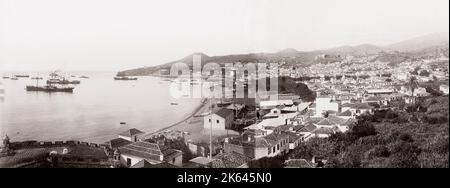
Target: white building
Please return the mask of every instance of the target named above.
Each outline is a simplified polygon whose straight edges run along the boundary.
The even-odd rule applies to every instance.
[[[208,115],[204,117],[204,129],[208,129],[212,128],[214,130],[225,130],[231,127],[232,124],[234,120],[234,115],[233,110],[232,110],[224,108],[216,112],[211,115]]]
[[[328,111],[332,111],[339,112],[339,103],[333,101],[331,97],[320,97],[316,98],[316,111],[315,116],[322,116],[323,112]]]
[[[449,86],[447,85],[440,85],[440,91],[445,94],[448,95],[449,93]]]
[[[137,129],[133,128],[131,129],[130,129],[126,131],[119,134],[118,137],[132,142],[136,142],[140,139],[138,137],[141,135],[145,134],[145,133]]]

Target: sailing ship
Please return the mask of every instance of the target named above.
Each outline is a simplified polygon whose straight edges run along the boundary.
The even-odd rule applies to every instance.
[[[78,80],[68,80],[64,77],[59,75],[59,74],[56,73],[58,72],[54,72],[50,74],[50,78],[51,77],[48,81],[47,79],[47,84],[59,84],[63,85],[72,84],[79,84],[82,82]]]
[[[63,92],[72,93],[74,89],[74,87],[60,87],[50,84],[46,83],[48,84],[44,86],[39,86],[39,79],[36,79],[36,86],[26,86],[26,91],[35,91],[50,92],[48,93],[55,92]]]

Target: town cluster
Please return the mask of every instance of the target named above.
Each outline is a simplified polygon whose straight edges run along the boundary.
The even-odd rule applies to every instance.
[[[190,133],[173,131],[167,131],[155,134],[150,137],[140,130],[131,129],[119,134],[117,138],[100,145],[81,142],[28,142],[14,143],[5,137],[1,151],[3,156],[18,155],[23,148],[50,148],[50,156],[41,159],[54,165],[65,166],[149,168],[174,168],[178,167],[195,168],[248,168],[251,161],[263,158],[284,155],[295,149],[303,142],[315,137],[324,138],[339,132],[347,132],[358,116],[397,107],[393,103],[397,102],[412,103],[418,98],[430,95],[432,91],[448,95],[449,90],[448,81],[448,66],[438,62],[449,60],[445,57],[424,58],[403,62],[391,67],[388,62],[372,61],[375,57],[346,57],[342,61],[323,64],[317,64],[307,67],[279,66],[278,76],[288,76],[308,86],[316,94],[315,101],[304,101],[297,93],[280,93],[277,100],[266,100],[262,99],[242,100],[214,101],[211,113],[203,116],[203,139],[196,140],[190,137]],[[290,159],[285,161],[286,167],[318,167],[325,162],[317,158],[312,160],[298,159]],[[23,166],[43,164],[37,160],[22,162]],[[438,87],[425,87],[433,84]],[[28,150],[30,156],[34,151]],[[12,161],[1,161],[6,164]]]

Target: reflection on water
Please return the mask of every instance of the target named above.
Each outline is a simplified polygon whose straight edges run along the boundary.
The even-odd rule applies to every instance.
[[[67,93],[26,92],[24,88],[28,85],[45,84],[45,78],[38,83],[28,78],[22,78],[18,80],[2,80],[5,90],[5,98],[1,105],[1,135],[8,134],[14,140],[67,140],[71,139],[101,143],[115,137],[117,133],[132,127],[148,132],[154,131],[167,126],[190,114],[199,103],[201,99],[172,99],[169,90],[169,82],[159,78],[151,77],[141,77],[136,81],[117,81],[113,80],[115,73],[109,72],[82,72],[77,73],[70,73],[78,76],[69,79],[81,80],[81,84],[76,86],[73,94]],[[78,78],[83,75],[89,77],[89,79]],[[49,75],[46,73],[39,73],[40,76]],[[169,104],[174,102],[179,104],[175,106]],[[120,125],[120,122],[126,122],[126,125]]]

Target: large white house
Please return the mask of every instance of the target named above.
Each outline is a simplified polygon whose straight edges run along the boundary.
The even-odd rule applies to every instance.
[[[316,116],[322,116],[322,112],[323,113],[326,111],[330,111],[339,112],[339,103],[332,100],[332,98],[327,96],[316,97]]]
[[[212,127],[213,130],[225,130],[231,127],[232,124],[234,120],[234,115],[233,110],[232,110],[224,108],[222,109],[221,109],[211,115],[208,115],[204,117],[204,129],[209,129]]]

